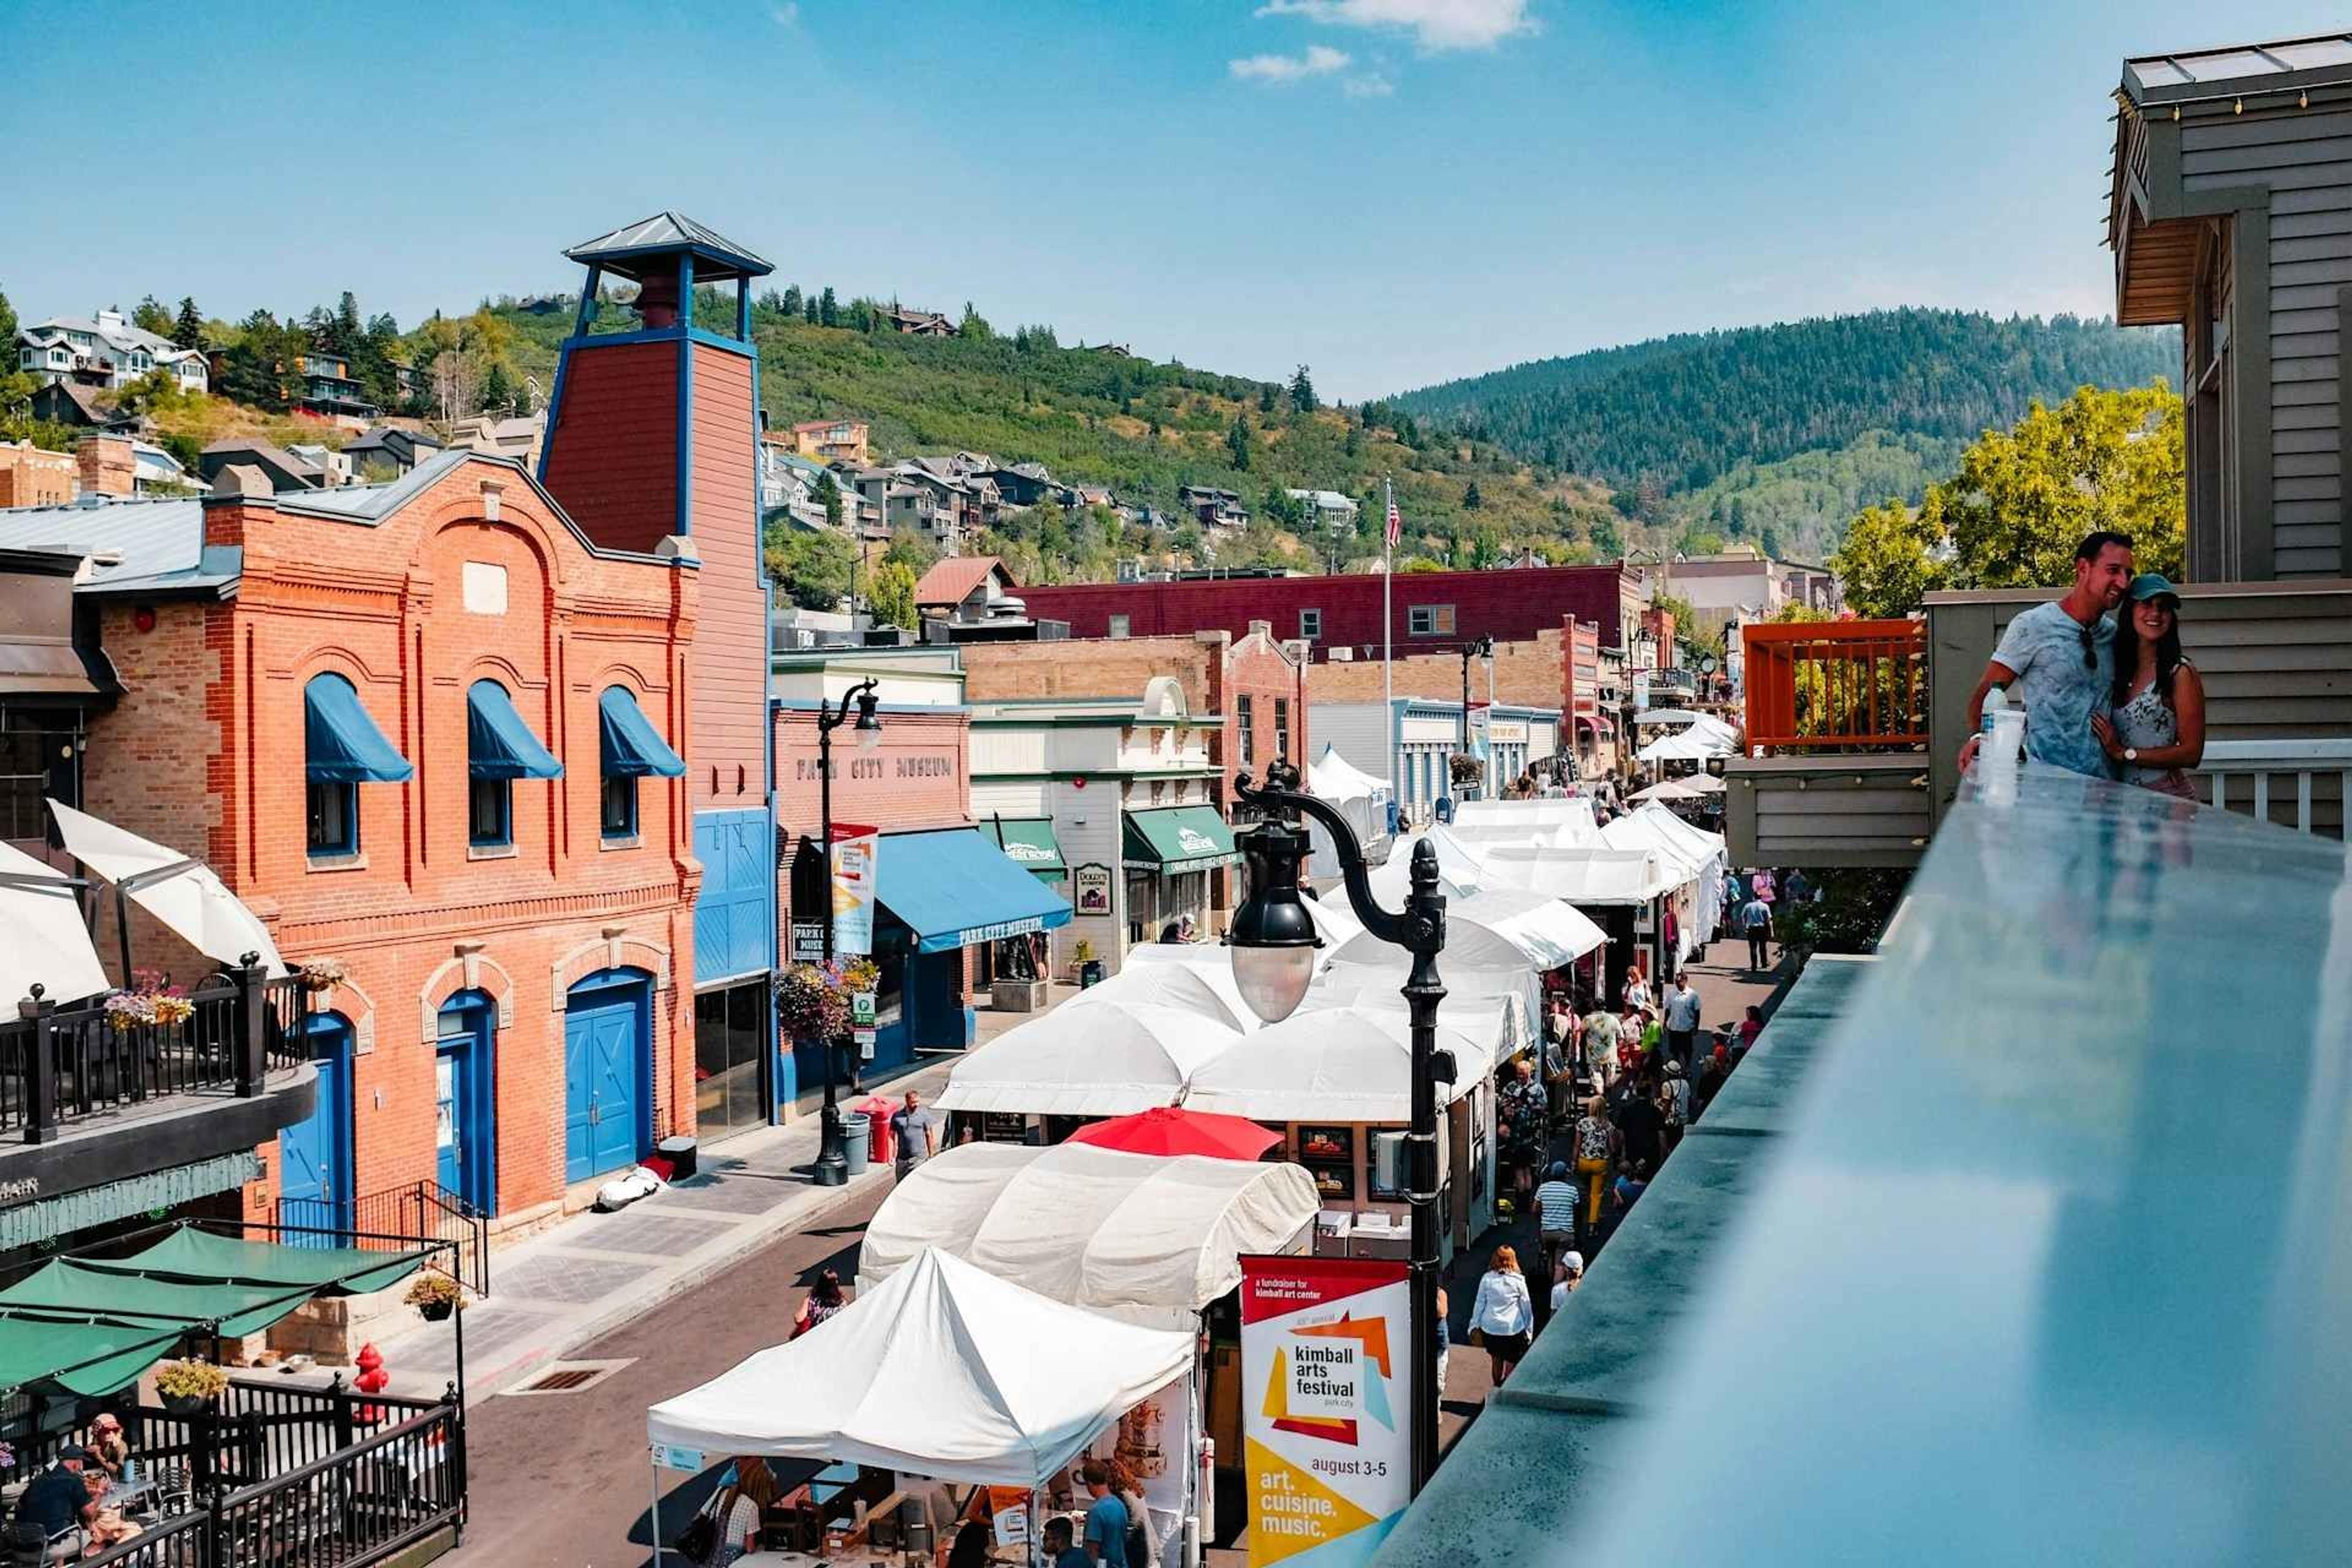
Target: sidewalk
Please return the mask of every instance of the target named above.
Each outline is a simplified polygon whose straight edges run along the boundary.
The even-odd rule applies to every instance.
[[[814,1115],[742,1134],[702,1152],[698,1174],[612,1215],[586,1211],[491,1255],[491,1294],[464,1312],[467,1394],[477,1399],[499,1393],[572,1348],[656,1310],[662,1303],[746,1258],[782,1236],[814,1229],[831,1213],[894,1180],[887,1167],[873,1167],[842,1187],[817,1187],[808,1173],[820,1149],[820,1120]],[[418,1324],[378,1341],[395,1395],[436,1394],[456,1376],[456,1338],[448,1324]],[[894,1098],[913,1088],[931,1099],[945,1083],[953,1056],[887,1086]],[[782,1338],[790,1324],[779,1321],[775,1337]]]

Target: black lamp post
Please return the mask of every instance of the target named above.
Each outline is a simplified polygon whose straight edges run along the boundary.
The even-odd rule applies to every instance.
[[[1373,896],[1360,844],[1348,820],[1334,806],[1299,791],[1297,769],[1278,762],[1267,767],[1265,786],[1255,788],[1247,773],[1235,781],[1235,798],[1265,815],[1262,822],[1240,834],[1249,880],[1249,895],[1235,914],[1228,935],[1236,985],[1252,1011],[1269,1024],[1288,1016],[1302,999],[1312,973],[1312,950],[1320,943],[1297,884],[1309,839],[1295,820],[1302,813],[1328,829],[1339,859],[1349,905],[1370,932],[1411,952],[1413,963],[1402,991],[1409,1008],[1412,1079],[1407,1199],[1411,1207],[1410,1297],[1412,1307],[1412,1484],[1416,1494],[1433,1471],[1437,1460],[1436,1313],[1439,1256],[1437,1084],[1454,1082],[1457,1069],[1452,1053],[1436,1047],[1437,1012],[1445,993],[1435,964],[1445,940],[1445,909],[1434,847],[1424,838],[1415,846],[1410,864],[1410,891],[1402,913],[1383,910]]]
[[[1491,637],[1463,644],[1459,651],[1461,662],[1461,707],[1459,718],[1459,753],[1465,755],[1470,754],[1470,724],[1469,721],[1471,700],[1470,668],[1473,658],[1491,659],[1494,655],[1494,641]],[[1449,766],[1449,792],[1453,785]]]
[[[832,731],[850,721],[853,702],[856,710],[854,730],[859,752],[870,752],[878,743],[881,729],[877,715],[877,682],[870,678],[846,689],[836,703],[821,704],[817,717],[820,776],[821,840],[826,906],[822,912],[822,959],[828,967],[835,957],[835,923],[833,907]],[[824,1079],[821,1127],[821,1147],[814,1175],[819,1185],[843,1185],[847,1179],[846,1158],[837,1093],[839,1039],[830,1037],[824,1041]]]

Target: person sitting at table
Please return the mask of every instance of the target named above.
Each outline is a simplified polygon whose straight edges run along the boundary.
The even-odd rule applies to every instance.
[[[713,1568],[720,1568],[758,1549],[758,1535],[766,1511],[775,1501],[780,1490],[763,1458],[749,1458],[738,1460],[736,1480],[719,1512],[720,1531]]]
[[[142,1527],[125,1520],[118,1509],[107,1505],[104,1500],[111,1484],[104,1471],[94,1465],[85,1470],[81,1477],[87,1499],[81,1517],[86,1541],[83,1556],[94,1556],[110,1548],[142,1534]]]
[[[1075,1544],[1073,1525],[1067,1517],[1056,1516],[1045,1521],[1043,1535],[1045,1568],[1092,1568],[1092,1563],[1085,1551]]]
[[[990,1561],[992,1529],[989,1523],[977,1520],[964,1522],[959,1530],[948,1556],[947,1568],[984,1568]],[[1047,1540],[1050,1545],[1050,1527]]]
[[[102,1470],[112,1486],[132,1482],[131,1451],[119,1417],[110,1413],[101,1413],[90,1421],[89,1440],[84,1445],[89,1453],[90,1468]]]
[[[67,1444],[58,1450],[52,1464],[34,1477],[17,1500],[13,1522],[22,1531],[37,1531],[39,1542],[47,1542],[50,1552],[79,1554],[85,1543],[81,1524],[90,1502],[80,1476],[89,1461],[87,1451],[78,1444]]]
[[[1093,1500],[1087,1510],[1084,1537],[1085,1549],[1093,1562],[1108,1568],[1130,1568],[1126,1542],[1129,1521],[1127,1505],[1112,1491],[1110,1472],[1100,1461],[1088,1459],[1081,1468],[1081,1479]]]

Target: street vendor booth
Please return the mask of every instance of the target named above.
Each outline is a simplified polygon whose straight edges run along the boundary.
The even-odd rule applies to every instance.
[[[1122,848],[1129,942],[1150,942],[1168,925],[1191,916],[1199,931],[1207,931],[1213,905],[1212,873],[1240,860],[1231,828],[1213,805],[1183,805],[1125,811]]]
[[[1244,1255],[1305,1251],[1319,1205],[1312,1179],[1297,1165],[1198,1156],[1155,1157],[1066,1142],[1050,1149],[966,1145],[925,1163],[902,1182],[870,1222],[861,1248],[860,1293],[897,1275],[930,1247],[952,1253],[1001,1279],[1060,1301],[1146,1325],[1205,1334],[1206,1364],[1182,1401],[1159,1402],[1123,1436],[1148,1490],[1207,1468],[1199,1436],[1213,1437],[1213,1460],[1237,1493],[1243,1456],[1237,1289]],[[1201,1542],[1215,1537],[1213,1490],[1204,1490],[1187,1507]]]
[[[1657,849],[1582,847],[1498,848],[1489,852],[1485,864],[1497,884],[1538,892],[1570,903],[1593,919],[1609,936],[1602,997],[1612,1005],[1621,997],[1624,974],[1636,964],[1654,977],[1673,961],[1661,952],[1664,926],[1659,915],[1661,902],[1686,879],[1678,862],[1673,867]]]
[[[1068,1005],[1025,1021],[955,1064],[935,1103],[945,1111],[979,1117],[985,1137],[1052,1141],[1052,1123],[1037,1131],[1032,1120],[1115,1116],[1180,1102],[1187,1081],[1198,1066],[1242,1041],[1244,1036],[1200,1010],[1137,999],[1115,1004]]]
[[[701,1470],[732,1457],[828,1461],[858,1473],[824,1500],[803,1494],[788,1505],[819,1513],[825,1559],[902,1561],[910,1548],[929,1560],[957,1519],[994,1514],[1000,1561],[1032,1563],[1043,1510],[1061,1510],[1071,1465],[1121,1434],[1124,1416],[1184,1384],[1195,1363],[1194,1332],[1139,1326],[1045,1297],[929,1247],[832,1318],[791,1342],[758,1352],[716,1379],[650,1407],[646,1425],[655,1468],[654,1535],[663,1541],[660,1468]],[[944,1484],[948,1519],[935,1504]],[[676,1558],[656,1550],[656,1567]]]
[[[1307,792],[1337,806],[1347,819],[1367,860],[1378,865],[1387,857],[1391,837],[1390,820],[1395,793],[1390,781],[1369,773],[1349,763],[1335,745],[1327,743],[1323,754],[1307,768],[1306,783]],[[1307,825],[1311,849],[1305,874],[1319,886],[1339,879],[1342,870],[1328,830],[1311,818]]]
[[[1727,859],[1722,837],[1688,825],[1662,805],[1646,805],[1613,821],[1601,830],[1601,842],[1611,848],[1655,850],[1671,869],[1685,874],[1685,879],[1674,890],[1682,951],[1674,955],[1676,963],[1714,940],[1719,921]]]

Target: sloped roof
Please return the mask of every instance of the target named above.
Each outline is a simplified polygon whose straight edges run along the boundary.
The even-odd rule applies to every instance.
[[[118,552],[121,559],[110,566],[90,562],[86,578],[77,583],[77,593],[96,594],[219,590],[235,583],[241,569],[241,551],[236,547],[205,547],[202,502],[193,498],[163,500],[131,499],[105,503],[0,510],[0,548],[43,550],[82,557]]]
[[[697,268],[697,281],[713,281],[725,277],[763,277],[774,269],[770,262],[700,224],[671,211],[663,211],[565,250],[567,259],[595,264],[625,276],[636,275],[624,264],[633,258],[689,250],[700,258],[719,263],[722,270],[715,273]]]
[[[1018,587],[1000,558],[992,555],[943,558],[928,570],[916,587],[915,599],[918,606],[960,604],[994,574],[1002,574],[1007,588]]]
[[[2247,44],[2132,58],[2125,63],[2125,89],[2139,103],[2165,102],[2225,95],[2241,87],[2250,91],[2313,85],[2352,78],[2352,35],[2334,33],[2256,44]]]
[[[249,455],[267,461],[289,476],[314,485],[322,484],[325,476],[318,466],[302,458],[266,441],[249,438],[236,438],[214,443],[203,448],[200,456],[206,458],[217,456],[234,458]]]
[[[60,333],[73,331],[92,334],[120,348],[144,348],[152,353],[178,353],[183,352],[170,340],[125,322],[120,327],[104,327],[93,318],[55,317],[21,328],[26,336],[45,331]]]

